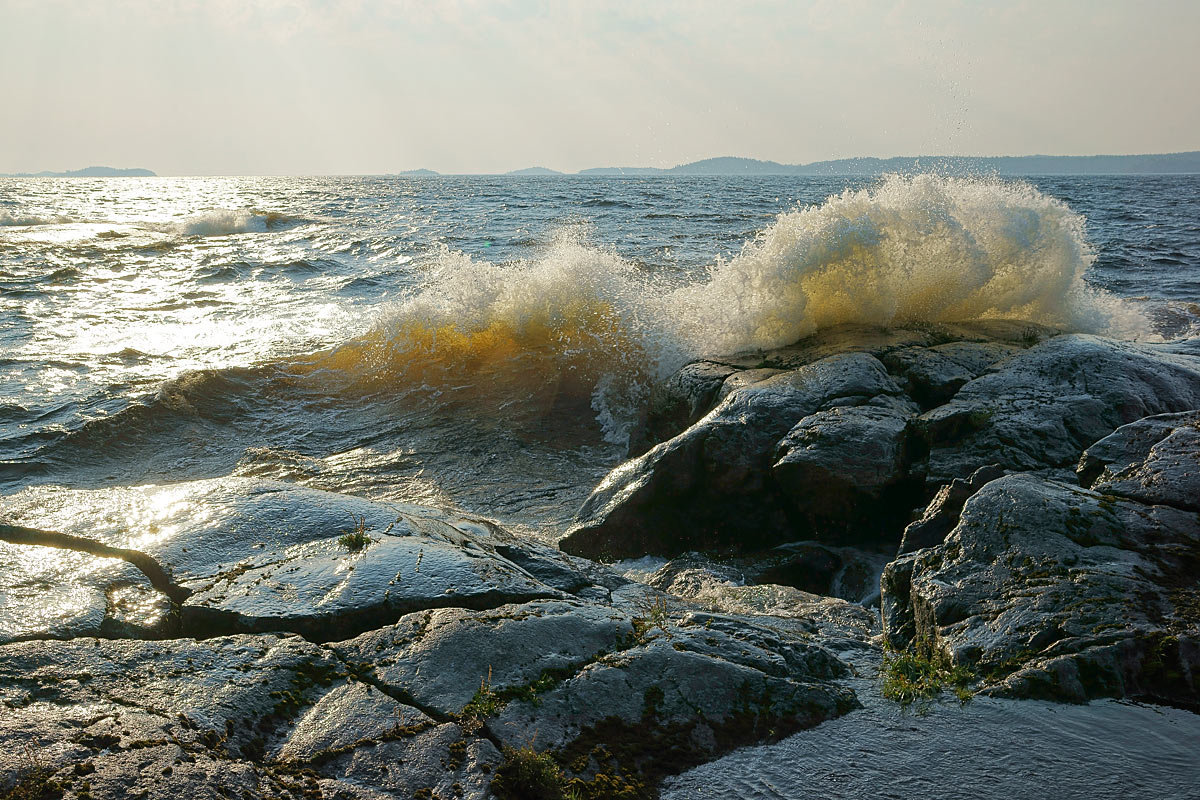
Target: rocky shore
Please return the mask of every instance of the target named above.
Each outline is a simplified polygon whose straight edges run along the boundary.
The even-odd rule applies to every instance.
[[[0,797],[594,798],[655,796],[662,779],[746,745],[773,741],[858,709],[865,675],[899,701],[937,697],[940,690],[1074,702],[1125,696],[1200,708],[1200,341],[1136,345],[1009,321],[883,328],[830,328],[784,349],[689,363],[656,391],[625,461],[596,488],[558,548],[517,536],[490,521],[419,506],[394,505],[246,477],[95,491],[36,486],[5,499],[0,545]],[[649,572],[614,563],[659,556]]]

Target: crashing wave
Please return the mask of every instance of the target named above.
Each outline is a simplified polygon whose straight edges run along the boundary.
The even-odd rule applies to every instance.
[[[370,331],[334,350],[306,359],[301,370],[363,392],[418,386],[505,403],[545,403],[561,397],[589,397],[610,438],[621,440],[649,385],[694,358],[784,346],[820,329],[848,322],[883,326],[1011,317],[1065,329],[1136,338],[1149,332],[1144,318],[1129,305],[1083,282],[1095,255],[1086,238],[1084,217],[1025,183],[926,175],[887,177],[873,188],[851,191],[782,214],[733,258],[715,263],[702,281],[665,287],[619,257],[569,233],[558,237],[539,258],[501,266],[445,249],[433,260],[427,285],[414,297],[389,309]]]

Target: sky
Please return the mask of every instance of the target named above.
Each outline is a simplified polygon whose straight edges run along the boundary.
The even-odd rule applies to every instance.
[[[916,0],[889,2],[858,0],[617,0],[433,0],[429,2],[349,0],[0,0],[0,172],[63,170],[92,165],[148,168],[164,175],[378,174],[425,167],[447,173],[500,172],[537,165],[565,171],[601,166],[668,166],[729,154],[796,164],[854,156],[1149,153],[1200,149],[1200,46],[1200,3],[1195,0]]]

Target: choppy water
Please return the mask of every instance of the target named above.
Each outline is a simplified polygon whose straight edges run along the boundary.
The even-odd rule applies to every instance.
[[[797,178],[305,178],[41,179],[0,181],[0,492],[38,483],[95,486],[239,474],[263,475],[377,497],[456,505],[543,530],[561,528],[589,488],[621,455],[621,440],[651,384],[689,357],[780,345],[830,323],[1011,316],[1132,337],[1179,337],[1200,323],[1200,178],[1186,176],[963,181],[928,176],[880,181]]]

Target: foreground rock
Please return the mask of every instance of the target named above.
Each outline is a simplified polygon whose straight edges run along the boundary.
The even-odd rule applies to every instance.
[[[1200,409],[1200,353],[1181,345],[1138,345],[1083,335],[1062,335],[1027,323],[997,322],[921,327],[886,331],[850,326],[824,331],[787,349],[745,358],[688,365],[659,394],[643,435],[670,433],[670,422],[690,422],[709,401],[717,405],[683,431],[612,471],[584,504],[560,547],[571,553],[599,559],[633,558],[648,554],[671,556],[690,550],[751,551],[805,538],[838,545],[898,542],[913,509],[922,507],[937,488],[992,464],[1000,471],[1043,471],[1067,478],[1084,449],[1120,426],[1148,415]]]
[[[941,544],[905,555],[887,567],[883,580],[884,632],[893,648],[916,647],[975,669],[996,694],[1080,701],[1097,696],[1140,696],[1190,705],[1200,704],[1200,518],[1193,509],[1194,495],[1173,490],[1187,487],[1200,468],[1188,415],[1154,419],[1129,425],[1089,450],[1085,468],[1101,457],[1116,471],[1087,489],[1031,475],[1012,475],[987,483],[966,502],[957,524]],[[1160,441],[1148,443],[1147,430],[1157,428]],[[1166,473],[1174,477],[1165,483],[1153,479]],[[1105,493],[1111,487],[1125,494]]]
[[[33,491],[17,498],[22,522],[34,515],[79,537],[84,531],[134,560],[100,559],[80,578],[43,554],[84,555],[32,545],[10,545],[12,560],[28,565],[16,577],[32,586],[85,585],[94,589],[38,618],[39,603],[71,596],[69,591],[9,595],[10,620],[26,620],[19,636],[0,649],[0,794],[106,798],[228,795],[240,797],[522,797],[534,790],[518,765],[535,758],[556,784],[592,797],[653,797],[662,778],[743,745],[772,740],[856,707],[855,694],[838,683],[849,669],[834,651],[816,642],[818,631],[837,626],[841,613],[810,596],[811,621],[799,606],[758,608],[749,597],[684,603],[606,569],[510,534],[490,523],[409,506],[387,506],[269,482],[227,480],[101,492]],[[115,626],[108,598],[121,587],[145,589],[150,554],[173,586],[156,624]],[[88,630],[128,639],[67,638]],[[85,540],[49,533],[63,546]],[[853,621],[843,639],[860,635]]]
[[[366,500],[270,481],[230,478],[170,485],[90,491],[36,488],[9,498],[11,520],[88,538],[114,548],[132,548],[150,558],[190,592],[179,613],[133,564],[72,551],[0,542],[0,641],[42,637],[109,636],[208,636],[234,632],[291,631],[319,640],[339,639],[390,623],[409,611],[438,606],[486,607],[584,591],[596,583],[587,566],[543,545],[519,540],[493,524],[413,506],[376,504]]]

